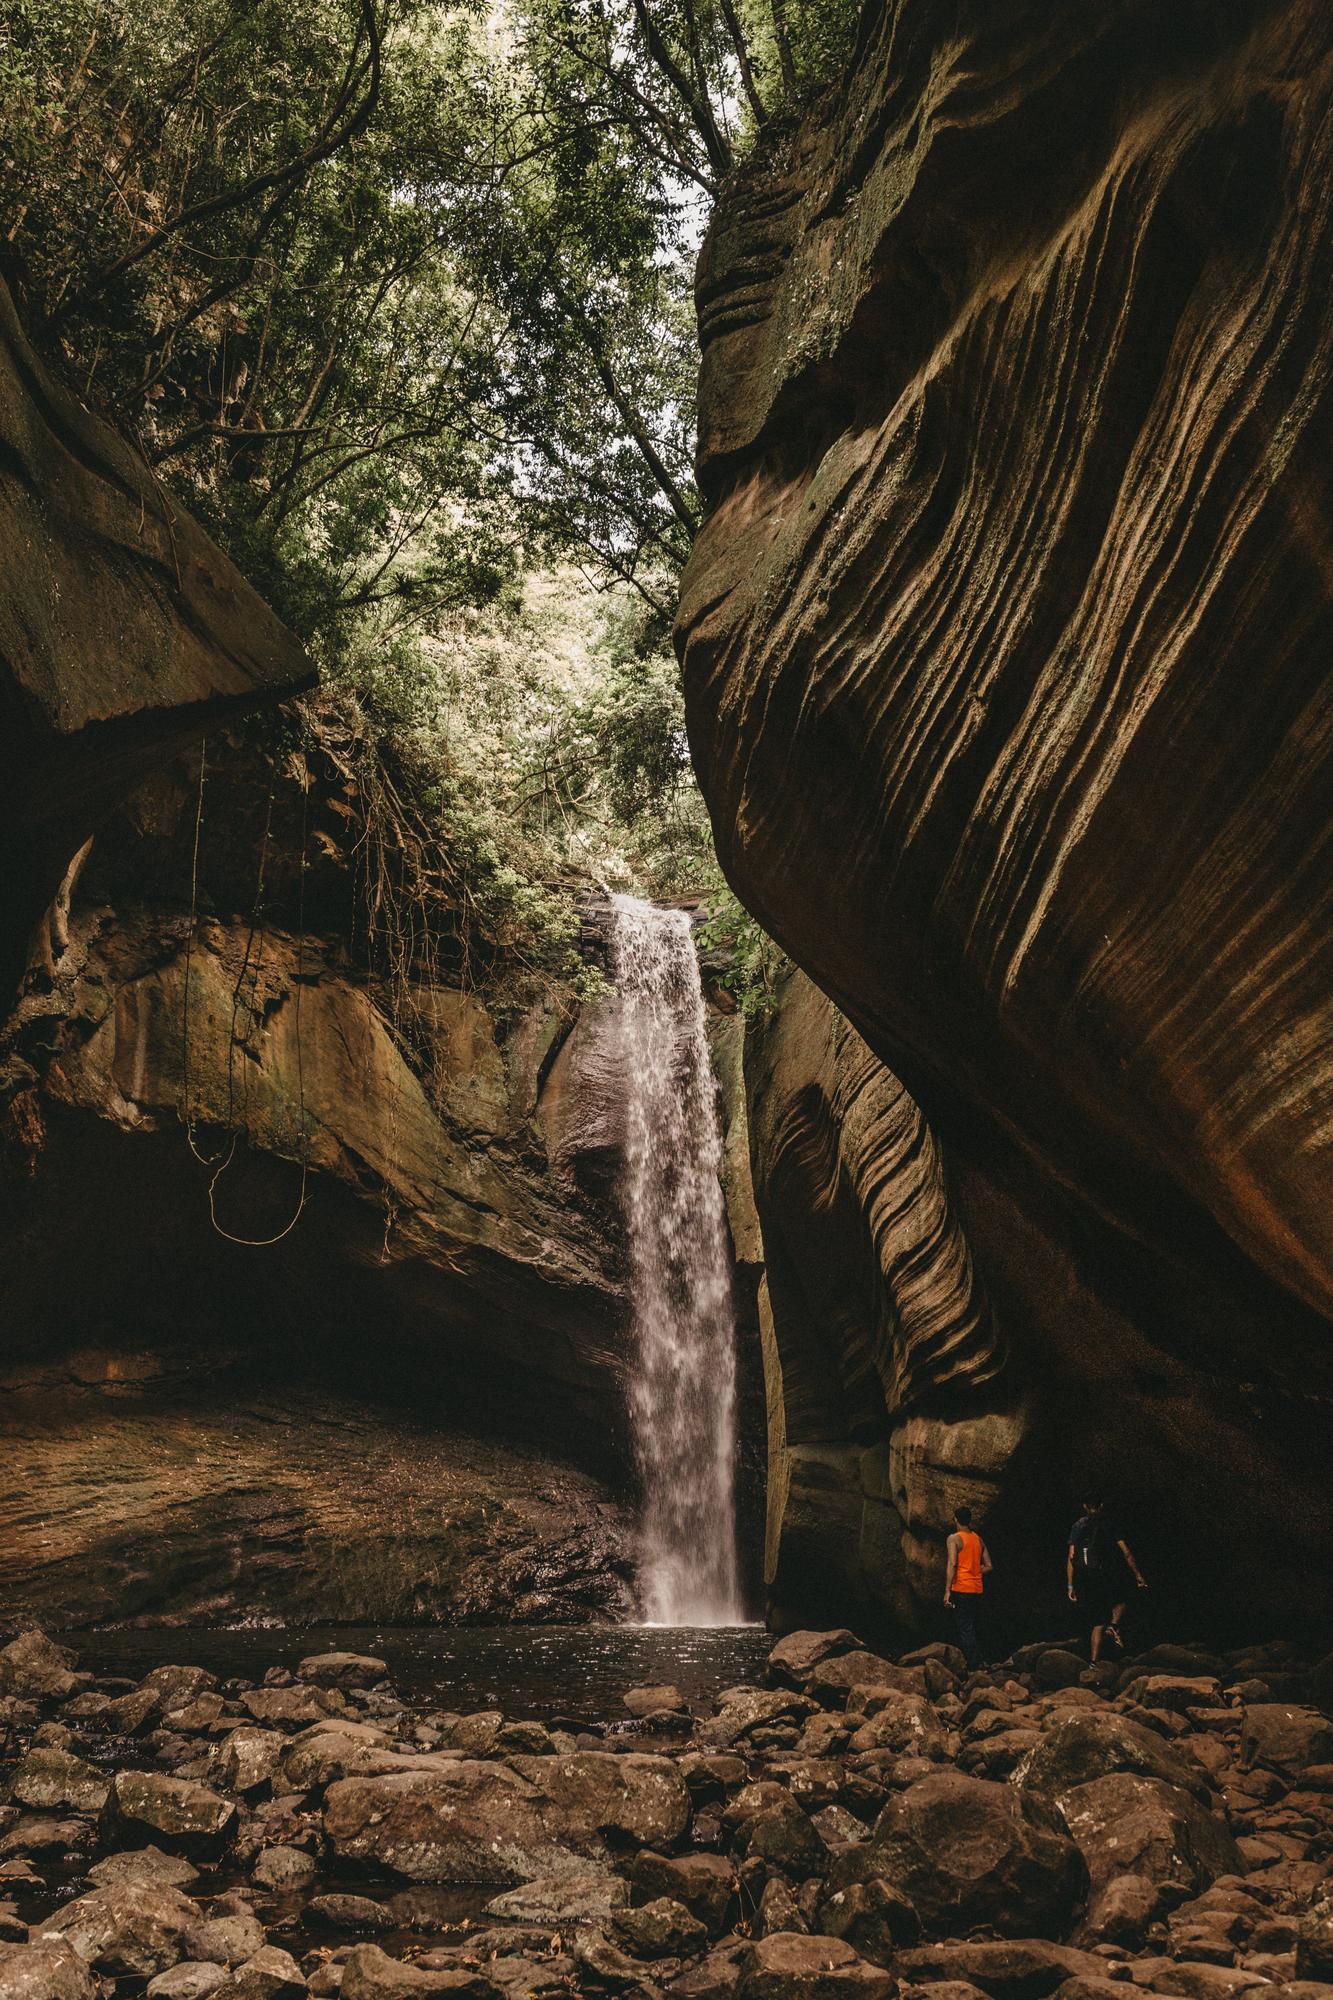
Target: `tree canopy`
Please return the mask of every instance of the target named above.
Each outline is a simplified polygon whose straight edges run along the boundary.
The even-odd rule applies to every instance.
[[[854,25],[850,0],[142,0],[0,0],[0,266],[34,335],[85,398],[126,432],[309,644],[330,680],[360,701],[381,745],[440,777],[443,838],[463,792],[487,782],[509,825],[553,859],[612,860],[651,888],[707,868],[706,822],[691,789],[678,694],[666,642],[676,576],[695,529],[692,264],[717,184],[756,136],[837,73]],[[578,642],[582,679],[551,669]],[[572,577],[604,604],[575,606]]]

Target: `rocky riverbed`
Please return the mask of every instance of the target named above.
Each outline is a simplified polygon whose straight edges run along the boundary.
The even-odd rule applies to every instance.
[[[517,2000],[565,1993],[716,2000],[1106,2000],[1133,1987],[1179,2000],[1232,2000],[1263,1987],[1272,2000],[1333,2000],[1333,1669],[1279,1643],[1224,1654],[1176,1645],[1091,1669],[1068,1644],[1036,1644],[971,1675],[953,1648],[935,1643],[891,1661],[844,1631],[794,1633],[775,1644],[759,1678],[692,1707],[674,1687],[626,1689],[622,1713],[597,1724],[455,1712],[398,1697],[380,1659],[346,1652],[307,1657],[250,1684],[187,1664],[155,1667],[141,1682],[80,1672],[75,1654],[31,1630],[0,1651],[0,2000],[284,2000],[341,1994],[344,2000]]]

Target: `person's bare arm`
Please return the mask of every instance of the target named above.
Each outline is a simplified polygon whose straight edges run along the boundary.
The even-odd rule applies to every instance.
[[[1146,1581],[1128,1544],[1122,1538],[1117,1545],[1129,1568],[1139,1588],[1146,1588]]]
[[[956,1533],[949,1536],[946,1544],[947,1558],[947,1572],[944,1599],[946,1604],[951,1604],[955,1578],[957,1558],[960,1540]]]
[[[990,1574],[993,1568],[988,1549],[983,1539],[981,1546],[981,1566],[983,1574]]]
[[[1076,1594],[1074,1576],[1076,1553],[1076,1545],[1072,1542],[1068,1545],[1067,1558],[1067,1593],[1070,1600],[1075,1602]]]

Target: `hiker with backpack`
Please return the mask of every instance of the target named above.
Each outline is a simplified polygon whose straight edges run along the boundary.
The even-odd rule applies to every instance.
[[[1146,1581],[1130,1548],[1107,1513],[1102,1496],[1093,1495],[1082,1500],[1083,1512],[1070,1531],[1067,1556],[1067,1593],[1089,1622],[1091,1633],[1090,1660],[1099,1661],[1104,1643],[1123,1649],[1120,1626],[1127,1609],[1131,1579],[1138,1590],[1146,1589]]]

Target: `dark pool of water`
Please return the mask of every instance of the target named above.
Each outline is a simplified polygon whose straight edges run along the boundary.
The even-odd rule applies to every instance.
[[[294,1668],[305,1654],[338,1650],[383,1657],[400,1694],[461,1713],[493,1706],[512,1718],[548,1720],[554,1717],[607,1721],[622,1719],[621,1697],[628,1687],[673,1682],[690,1701],[706,1701],[727,1685],[754,1679],[774,1639],[761,1627],[701,1628],[519,1626],[504,1628],[338,1627],[220,1629],[185,1628],[141,1629],[63,1634],[85,1670],[137,1679],[164,1663],[196,1664],[224,1677],[258,1681],[271,1666]]]

